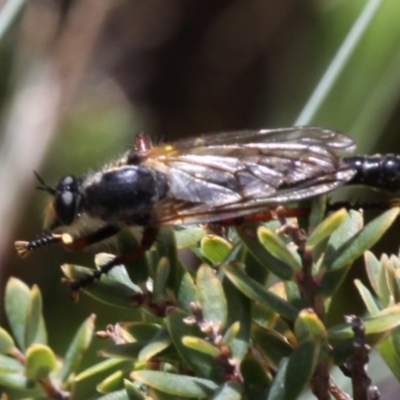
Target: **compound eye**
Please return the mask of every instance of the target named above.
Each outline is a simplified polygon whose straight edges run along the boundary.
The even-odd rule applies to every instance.
[[[70,191],[64,191],[64,192],[57,194],[55,200],[55,209],[57,216],[60,222],[64,225],[70,225],[73,221],[77,213],[78,206],[79,200],[79,195],[75,194]]]

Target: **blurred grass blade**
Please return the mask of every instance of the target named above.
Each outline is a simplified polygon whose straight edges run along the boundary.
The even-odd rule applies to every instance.
[[[366,5],[362,13],[361,13],[325,72],[319,83],[298,117],[293,125],[306,125],[311,123],[319,109],[340,75],[361,39],[365,31],[368,27],[383,1],[381,0],[369,0]]]
[[[24,7],[28,4],[28,0],[8,0],[2,3],[2,7],[0,11],[0,43],[2,42],[6,34],[16,21],[22,12]]]

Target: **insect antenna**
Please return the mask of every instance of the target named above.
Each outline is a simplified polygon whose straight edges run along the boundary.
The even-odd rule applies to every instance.
[[[36,189],[41,190],[42,190],[46,191],[52,195],[54,195],[56,194],[56,190],[53,188],[47,185],[44,181],[36,171],[33,171],[33,172],[38,180],[42,185],[43,186],[37,186]]]

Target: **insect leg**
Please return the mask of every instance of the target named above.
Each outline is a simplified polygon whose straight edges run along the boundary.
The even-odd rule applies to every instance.
[[[45,234],[41,237],[32,241],[15,241],[15,247],[19,256],[24,257],[34,250],[57,243],[62,243],[68,250],[78,250],[98,242],[114,235],[119,232],[120,229],[118,225],[106,225],[106,226],[85,236],[77,238],[73,238],[71,235],[66,233],[62,234],[51,233]]]
[[[118,256],[109,262],[103,265],[100,269],[93,272],[93,274],[72,282],[68,281],[64,281],[71,289],[73,293],[73,299],[76,299],[78,290],[90,284],[103,275],[107,273],[114,267],[118,265],[125,264],[136,259],[144,254],[148,251],[155,241],[158,233],[158,228],[149,227],[144,229],[140,247],[136,249],[131,252],[124,254]]]

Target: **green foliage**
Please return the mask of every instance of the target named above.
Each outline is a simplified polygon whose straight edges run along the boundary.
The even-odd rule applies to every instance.
[[[125,322],[108,326],[105,331],[97,331],[97,340],[109,341],[99,353],[104,360],[83,371],[79,371],[79,363],[93,338],[95,316],[91,316],[81,325],[63,357],[57,357],[48,345],[40,292],[36,286],[31,289],[13,277],[7,284],[4,303],[12,334],[0,327],[0,390],[11,398],[88,399],[191,399],[249,398],[254,399],[295,399],[308,386],[316,393],[324,389],[329,394],[329,385],[324,386],[317,375],[329,374],[330,366],[348,364],[355,353],[356,324],[350,321],[334,326],[327,326],[326,317],[332,298],[355,259],[364,254],[366,269],[372,290],[357,279],[355,284],[368,312],[361,327],[366,354],[370,346],[376,347],[395,376],[400,380],[400,263],[397,257],[383,255],[379,261],[368,249],[379,240],[399,213],[399,208],[392,208],[364,226],[361,214],[355,211],[339,210],[320,222],[308,236],[296,225],[295,220],[288,220],[276,232],[277,222],[243,225],[228,231],[225,237],[187,229],[188,239],[181,230],[175,235],[171,228],[160,231],[159,244],[138,263],[148,271],[132,271],[121,265],[82,291],[97,300],[116,307],[142,309],[140,321]],[[203,263],[195,270],[185,267],[177,254],[177,247],[183,247],[182,243],[194,250]],[[79,279],[93,272],[88,268],[71,265],[62,267],[69,280]],[[255,258],[264,272],[262,280],[252,277],[246,262],[254,263]],[[98,254],[95,259],[97,268],[108,261],[112,255]],[[284,265],[287,272],[279,279],[273,275],[279,265]],[[125,249],[137,247],[136,243],[123,234]],[[311,219],[315,226],[316,216],[323,214],[314,208]],[[133,282],[131,276],[141,280]]]

